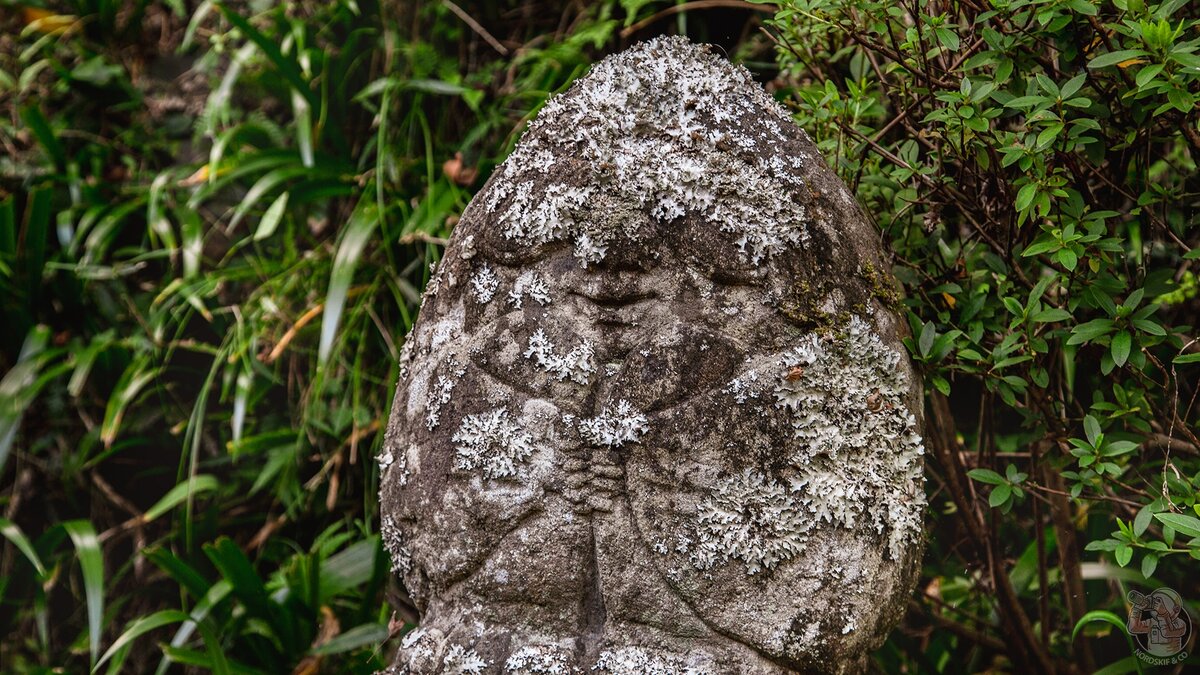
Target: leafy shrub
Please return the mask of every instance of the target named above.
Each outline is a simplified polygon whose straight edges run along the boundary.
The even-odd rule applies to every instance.
[[[909,347],[929,386],[930,521],[929,549],[918,609],[882,657],[891,671],[903,665],[937,672],[1007,667],[1033,672],[1121,659],[1118,670],[1136,666],[1123,639],[1093,642],[1093,619],[1114,619],[1123,631],[1125,587],[1170,585],[1192,601],[1200,600],[1195,571],[1200,555],[1200,444],[1196,400],[1200,378],[1195,262],[1200,256],[1197,103],[1200,98],[1200,11],[1182,0],[1151,4],[1136,0],[1097,3],[1090,0],[902,3],[861,0],[788,0],[770,24],[782,69],[780,81],[801,125],[814,136],[891,243],[913,334]],[[1083,563],[1085,548],[1105,564]]]

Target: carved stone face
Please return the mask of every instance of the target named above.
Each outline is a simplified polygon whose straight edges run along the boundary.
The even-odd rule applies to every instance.
[[[902,350],[877,236],[807,138],[745,71],[684,40],[662,38],[609,58],[540,113],[515,151],[466,210],[428,291],[418,323],[405,345],[403,370],[381,459],[383,532],[397,569],[423,613],[421,628],[407,637],[393,667],[399,672],[777,673],[796,669],[834,672],[858,669],[901,615],[919,564],[922,485],[919,393]]]

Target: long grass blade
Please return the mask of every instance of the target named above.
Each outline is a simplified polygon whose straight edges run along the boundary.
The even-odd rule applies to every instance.
[[[193,608],[185,622],[180,627],[170,642],[170,646],[176,648],[182,647],[192,635],[200,623],[205,620],[212,609],[223,601],[232,591],[232,586],[227,580],[220,580],[214,584]],[[156,675],[161,675],[165,673],[171,662],[169,654],[165,652],[156,671]]]
[[[49,329],[43,326],[39,326],[30,331],[26,337],[16,364],[0,380],[0,470],[2,470],[20,427],[24,413],[36,397],[37,391],[31,387],[37,378],[39,363],[37,357],[45,349],[49,336]]]
[[[87,606],[89,649],[92,664],[96,664],[98,657],[102,630],[104,578],[104,562],[98,539],[92,524],[85,520],[73,520],[62,523],[63,527],[73,542],[82,571]]]
[[[21,529],[16,524],[5,518],[0,518],[0,534],[10,541],[25,557],[37,572],[38,576],[44,578],[47,572],[43,564],[32,545]]]
[[[66,154],[58,140],[55,136],[47,120],[36,105],[29,105],[22,109],[21,118],[50,158],[59,171],[64,171],[66,167]]]
[[[143,522],[150,522],[165,514],[184,501],[190,499],[198,493],[215,490],[219,487],[219,483],[215,477],[201,474],[194,476],[170,489],[163,497],[146,511],[142,518]]]
[[[260,241],[269,237],[274,233],[281,221],[286,211],[289,198],[289,192],[282,192],[266,211],[263,216],[253,236],[255,241]]]
[[[113,664],[108,672],[113,673],[118,672],[134,640],[147,633],[167,625],[187,620],[188,615],[178,610],[163,610],[137,619],[130,623],[126,630],[117,638],[96,663],[91,672],[96,673],[109,659],[113,659]]]
[[[388,626],[373,623],[356,626],[331,639],[322,645],[311,650],[311,655],[328,655],[346,652],[365,645],[379,644],[388,638],[389,633]]]
[[[344,309],[348,291],[357,265],[365,247],[374,232],[379,221],[379,211],[373,198],[365,197],[359,203],[349,220],[339,241],[332,268],[329,286],[327,293],[319,342],[318,363],[324,365],[331,355],[339,321]]]
[[[161,369],[151,365],[151,358],[147,355],[138,358],[131,362],[118,381],[110,396],[101,428],[100,438],[106,447],[110,447],[115,439],[127,409],[144,387],[154,381]]]
[[[270,39],[257,30],[241,15],[222,4],[217,4],[218,8],[224,17],[237,28],[260,49],[292,87],[304,97],[312,107],[317,107],[319,103],[313,90],[304,79],[299,64],[295,59],[284,56],[274,40]]]

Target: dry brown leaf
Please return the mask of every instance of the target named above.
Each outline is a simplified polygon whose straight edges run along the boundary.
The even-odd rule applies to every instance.
[[[444,174],[453,182],[464,187],[472,184],[477,177],[478,173],[477,168],[464,166],[463,157],[461,152],[456,152],[454,157],[444,162],[442,168]]]

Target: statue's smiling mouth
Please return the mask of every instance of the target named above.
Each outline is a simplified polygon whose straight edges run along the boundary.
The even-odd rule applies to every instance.
[[[629,327],[638,325],[644,318],[651,306],[651,302],[659,296],[656,292],[639,288],[633,285],[586,284],[582,288],[569,290],[570,294],[585,301],[580,304],[589,317],[596,325],[615,327]]]

